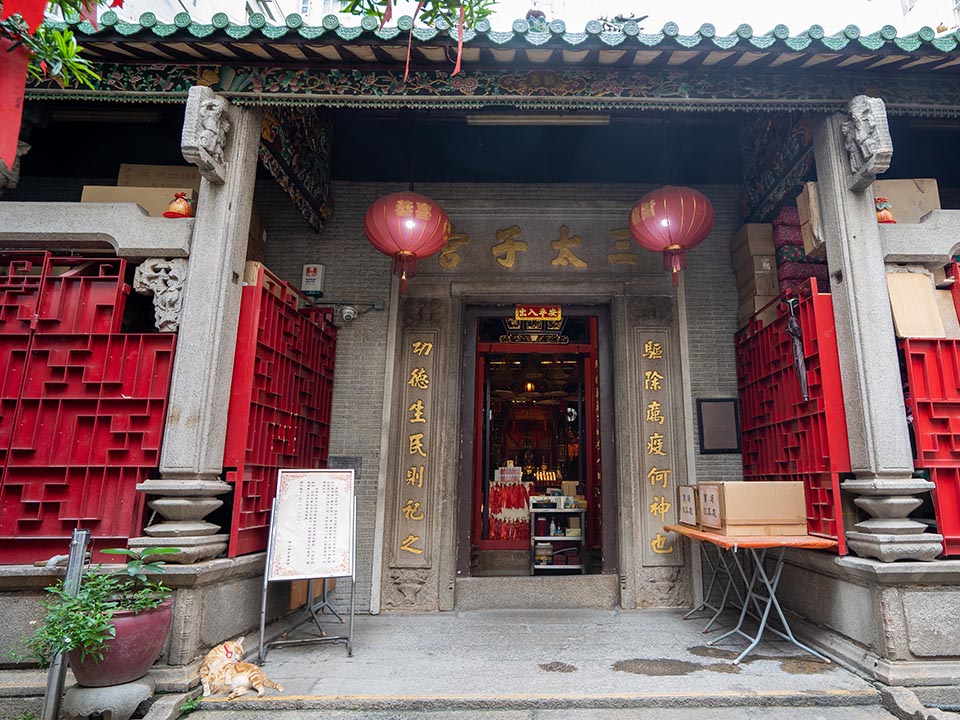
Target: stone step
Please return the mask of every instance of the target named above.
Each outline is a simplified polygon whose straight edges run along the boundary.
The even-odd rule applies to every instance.
[[[564,609],[614,609],[619,604],[619,588],[617,575],[589,575],[545,576],[539,575],[534,577],[479,577],[457,578],[455,590],[455,604],[458,611],[501,609],[557,610]]]

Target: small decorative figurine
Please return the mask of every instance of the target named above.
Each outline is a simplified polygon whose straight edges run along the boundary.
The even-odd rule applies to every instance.
[[[889,202],[887,197],[875,197],[875,206],[877,218],[877,222],[883,224],[895,224],[896,222],[893,215],[891,203]]]
[[[187,198],[186,193],[179,192],[175,194],[174,200],[170,203],[167,209],[162,215],[166,218],[188,218],[194,216],[194,209],[191,201]]]

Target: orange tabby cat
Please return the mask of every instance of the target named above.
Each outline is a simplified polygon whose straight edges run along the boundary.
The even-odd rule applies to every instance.
[[[284,687],[268,679],[262,669],[256,665],[242,661],[243,650],[242,646],[243,636],[234,641],[227,641],[213,648],[203,659],[199,671],[204,697],[229,691],[228,699],[232,699],[247,693],[250,688],[256,689],[259,697],[263,695],[266,687],[274,688],[283,693]]]

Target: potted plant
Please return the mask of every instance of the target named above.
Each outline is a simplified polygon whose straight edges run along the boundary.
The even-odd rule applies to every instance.
[[[65,653],[78,683],[83,686],[99,687],[130,682],[146,674],[162,650],[172,622],[171,590],[158,581],[148,578],[148,573],[162,573],[163,561],[155,556],[181,552],[176,548],[150,547],[138,551],[120,548],[102,550],[106,554],[124,555],[128,558],[125,568],[114,571],[97,564],[84,570],[80,586],[75,596],[65,594],[63,581],[46,589],[50,596],[43,604],[45,611],[33,634],[24,643],[45,666],[58,653]]]

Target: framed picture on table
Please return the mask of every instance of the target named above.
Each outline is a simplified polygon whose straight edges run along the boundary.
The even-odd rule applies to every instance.
[[[742,452],[739,419],[738,399],[734,398],[717,398],[715,399],[697,399],[697,409],[699,448],[701,454],[738,454]]]

